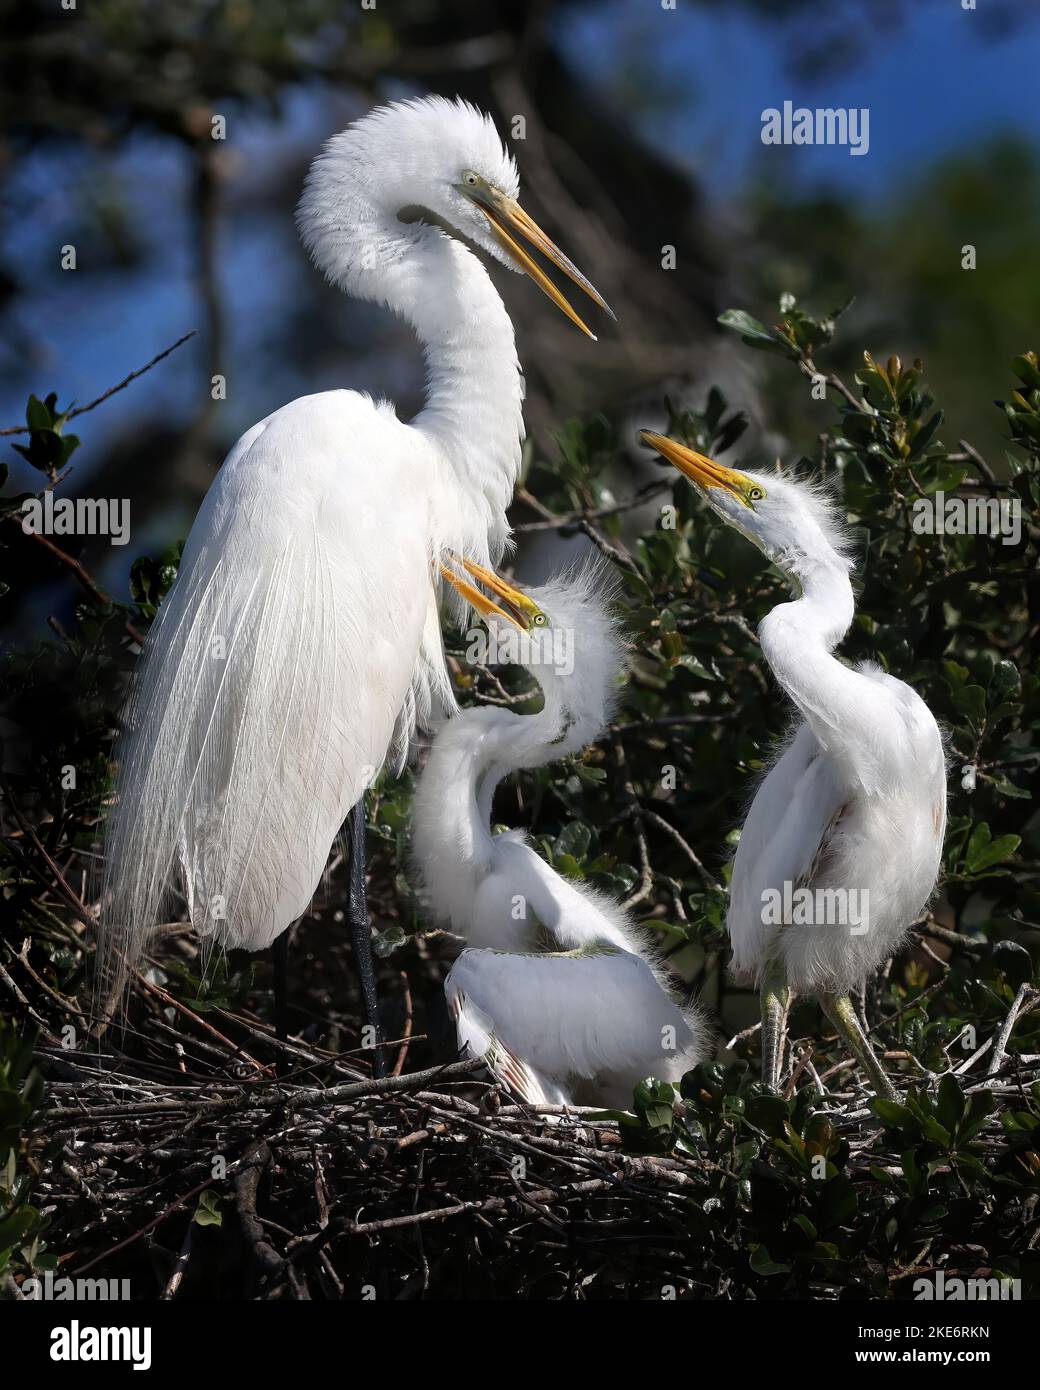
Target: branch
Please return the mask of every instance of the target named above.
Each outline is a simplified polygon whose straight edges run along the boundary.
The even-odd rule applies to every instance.
[[[99,606],[108,607],[113,605],[113,601],[96,583],[80,561],[69,555],[46,536],[37,532],[26,532],[20,519],[15,513],[7,512],[5,517],[16,526],[22,534],[44,548],[75,575],[81,585]],[[133,641],[143,646],[145,638],[130,620],[126,619],[124,625],[126,631]]]
[[[86,405],[69,411],[65,416],[66,422],[94,409],[150,370],[195,335],[197,330],[192,330],[151,359],[148,363],[132,372],[117,384],[111,387]],[[28,424],[0,429],[0,436],[30,433]]]

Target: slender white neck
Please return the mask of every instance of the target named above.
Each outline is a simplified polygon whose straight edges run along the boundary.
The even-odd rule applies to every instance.
[[[801,589],[801,597],[773,609],[758,627],[763,652],[776,678],[801,712],[824,748],[833,751],[850,741],[850,733],[862,720],[864,678],[832,655],[854,617],[854,596],[846,565],[836,555],[801,563],[795,578]]]
[[[497,561],[509,534],[505,514],[520,470],[523,384],[511,321],[484,265],[465,245],[433,225],[401,222],[398,208],[380,204],[372,183],[352,176],[349,167],[308,183],[298,216],[304,239],[321,268],[352,297],[383,304],[412,325],[422,345],[427,369],[426,401],[412,425],[435,452],[444,480],[437,490],[438,515],[435,519],[438,541],[484,563]]]
[[[833,553],[811,559],[801,558],[790,576],[800,595],[794,602],[786,606],[805,637],[820,644],[826,653],[833,652],[851,626],[855,610],[854,595],[846,563]]]
[[[490,803],[497,781],[523,757],[529,767],[556,756],[552,740],[559,730],[559,720],[544,710],[535,716],[520,716],[496,707],[478,706],[446,722],[434,742],[414,796],[414,851],[431,899],[457,932],[468,933],[477,894],[492,865],[495,845],[490,826]]]
[[[518,769],[539,767],[555,761],[583,746],[588,741],[580,720],[568,710],[563,700],[559,681],[554,679],[542,682],[543,708],[535,715],[518,715],[510,711],[497,711],[499,717],[484,744],[481,765],[474,768],[474,804],[481,825],[490,828],[495,790],[502,780]]]

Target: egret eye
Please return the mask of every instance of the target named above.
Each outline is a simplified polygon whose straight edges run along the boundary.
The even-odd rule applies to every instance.
[[[473,171],[468,170],[463,172],[463,183],[469,186],[474,186],[478,184],[479,180],[479,176]]]
[[[545,614],[541,612],[537,612],[532,619],[532,625],[535,627],[543,627],[547,625],[547,618]]]
[[[747,497],[750,502],[755,502],[763,499],[765,495],[764,491],[761,487],[753,486],[748,490]]]

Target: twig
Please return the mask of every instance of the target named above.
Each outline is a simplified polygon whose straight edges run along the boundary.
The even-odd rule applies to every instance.
[[[8,512],[5,518],[17,527],[26,538],[41,546],[73,573],[81,585],[100,607],[113,607],[113,601],[95,582],[80,561],[69,555],[46,536],[36,531],[26,532],[17,514]],[[124,623],[124,628],[133,641],[143,646],[144,637],[127,618]]]
[[[1020,985],[1010,1009],[997,1035],[987,1071],[988,1075],[992,1076],[998,1071],[1003,1061],[1009,1039],[1015,1023],[1022,1012],[1028,1012],[1029,1009],[1023,1010],[1023,1006],[1029,996],[1035,996],[1030,1003],[1030,1010],[1040,999],[1040,992],[1034,991],[1028,983],[1024,981]]]
[[[987,481],[991,483],[997,482],[996,476],[990,466],[976,448],[965,439],[959,439],[958,443],[960,447],[976,465]]]
[[[711,875],[693,849],[679,832],[659,814],[644,807],[640,807],[640,815],[643,821],[656,826],[670,837],[685,854],[706,886],[719,891],[723,891],[722,885]]]
[[[256,1210],[257,1192],[261,1176],[273,1157],[267,1142],[259,1141],[251,1152],[246,1155],[240,1168],[233,1180],[236,1205],[243,1233],[262,1275],[274,1277],[282,1272],[285,1262],[267,1240]]]
[[[66,420],[71,420],[91,411],[153,368],[196,334],[196,330],[191,330],[158,354],[143,366],[133,371],[121,381],[108,389],[88,404],[69,411],[66,416]],[[28,424],[0,429],[0,436],[30,433]]]
[[[182,1282],[191,1256],[193,1237],[195,1223],[193,1219],[189,1219],[179,1253],[174,1263],[165,1287],[160,1297],[160,1301],[170,1301],[175,1298]]]
[[[413,1006],[410,985],[407,973],[403,969],[400,973],[405,1007],[405,1017],[402,1041],[398,1054],[391,1072],[392,1077],[399,1077],[402,1073],[409,1049],[413,1026]]]

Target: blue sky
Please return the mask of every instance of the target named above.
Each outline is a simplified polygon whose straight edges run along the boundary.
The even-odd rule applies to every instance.
[[[735,4],[708,11],[680,0],[675,11],[663,10],[658,0],[607,0],[568,11],[560,36],[572,60],[597,84],[618,92],[619,76],[650,102],[638,117],[647,137],[693,171],[716,203],[738,203],[749,178],[783,179],[805,185],[825,183],[866,201],[894,197],[916,169],[1007,129],[1036,138],[1035,97],[1040,23],[990,41],[984,14],[962,10],[960,0],[913,0],[903,24],[885,23],[886,1],[804,10],[797,24],[765,21]],[[14,310],[43,349],[37,359],[17,362],[0,392],[0,423],[20,420],[28,390],[60,389],[62,399],[89,400],[199,322],[199,313],[188,253],[187,160],[167,142],[140,136],[106,169],[70,153],[37,155],[19,165],[8,187],[17,213],[9,222],[9,245],[31,289]],[[229,400],[221,423],[233,435],[285,399],[334,384],[393,390],[395,365],[370,359],[352,367],[370,377],[315,383],[302,378],[285,337],[287,312],[301,275],[312,274],[295,240],[290,207],[279,217],[256,215],[247,199],[252,182],[283,160],[310,155],[327,133],[328,107],[315,93],[300,90],[286,102],[280,119],[234,120],[229,152],[237,161],[242,183],[228,191],[241,207],[221,227],[220,273],[229,309]],[[60,273],[56,248],[76,233],[82,201],[91,194],[100,169],[122,184],[146,256],[135,272]],[[75,462],[81,480],[104,449],[107,433],[162,412],[179,419],[198,388],[200,360],[191,344],[122,396],[117,410],[107,407],[83,422],[84,445]],[[870,152],[860,159],[835,146],[779,151],[761,145],[761,112],[788,99],[806,106],[870,107]],[[792,75],[789,55],[806,40],[832,43],[835,34],[860,56],[852,67],[820,78]],[[834,27],[845,9],[859,18]]]
[[[995,131],[1010,129],[1037,137],[1036,94],[1040,62],[1040,25],[1032,24],[998,39],[989,37],[988,0],[978,0],[979,10],[963,11],[959,0],[911,0],[902,23],[886,24],[884,0],[854,6],[816,5],[792,21],[771,22],[736,4],[709,10],[678,0],[674,11],[663,10],[658,0],[610,0],[581,7],[561,30],[574,61],[598,81],[608,83],[622,51],[635,80],[662,91],[670,110],[642,119],[645,134],[698,174],[715,197],[731,195],[772,154],[761,145],[761,111],[790,99],[800,106],[870,107],[871,146],[868,155],[854,158],[838,147],[801,148],[787,166],[801,181],[834,183],[867,198],[885,191],[921,162],[974,144]],[[815,79],[792,75],[787,59],[793,45],[823,40],[835,27],[859,58],[849,70]],[[858,14],[860,19],[839,25],[833,12]]]

